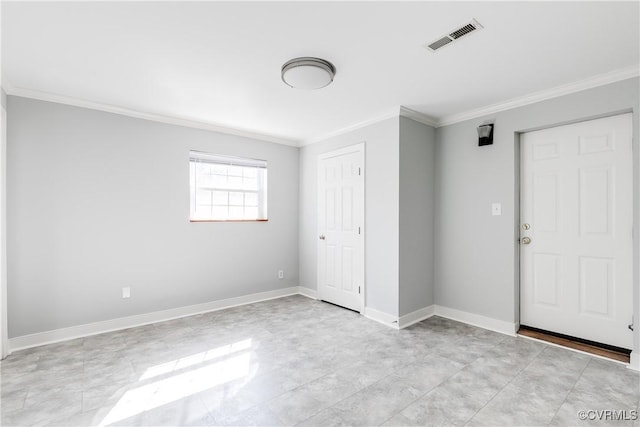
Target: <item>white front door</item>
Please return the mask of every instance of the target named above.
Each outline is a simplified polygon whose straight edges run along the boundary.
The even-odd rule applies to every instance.
[[[320,299],[360,312],[364,309],[364,143],[321,155],[318,164],[318,291]]]
[[[521,301],[521,324],[584,339],[629,349],[633,346],[632,332],[627,326],[632,323],[632,228],[633,223],[632,162],[632,114],[626,114],[526,133],[521,135]]]

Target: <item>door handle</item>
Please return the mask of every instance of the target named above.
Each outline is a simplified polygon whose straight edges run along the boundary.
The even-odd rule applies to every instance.
[[[529,237],[523,237],[521,240],[522,244],[527,245],[529,245],[531,242],[531,238]]]
[[[319,238],[321,240],[325,240],[325,235],[320,235]]]

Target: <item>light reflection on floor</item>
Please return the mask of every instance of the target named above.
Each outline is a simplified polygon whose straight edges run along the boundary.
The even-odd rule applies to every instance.
[[[164,405],[238,379],[245,378],[250,375],[251,349],[251,338],[236,343],[219,347],[148,368],[139,380],[145,384],[126,392],[119,400],[99,425],[106,426]],[[152,382],[147,381],[155,377],[166,376],[165,378]],[[188,369],[198,365],[204,365],[194,369]]]
[[[185,426],[386,425],[575,425],[578,411],[595,407],[636,410],[640,404],[639,375],[622,365],[525,339],[507,336],[435,316],[399,331],[331,305],[297,296],[267,301],[233,309],[84,338],[14,353],[0,363],[0,424],[15,426]]]

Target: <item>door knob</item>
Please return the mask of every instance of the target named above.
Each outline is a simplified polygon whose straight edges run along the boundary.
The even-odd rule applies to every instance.
[[[530,224],[526,223],[525,222],[522,226],[522,229],[525,230],[529,230],[531,228]]]
[[[321,240],[325,240],[325,236],[324,235],[320,235],[319,238]]]
[[[522,244],[523,244],[527,245],[531,243],[531,238],[529,237],[523,237],[521,240]]]

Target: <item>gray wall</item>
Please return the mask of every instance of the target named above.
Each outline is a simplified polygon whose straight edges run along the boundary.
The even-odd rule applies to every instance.
[[[11,337],[52,329],[299,285],[316,290],[317,198],[317,160],[318,154],[366,141],[365,257],[367,306],[396,317],[435,304],[510,322],[518,320],[518,217],[518,133],[626,111],[634,111],[634,194],[640,194],[638,131],[640,80],[636,78],[436,129],[402,118],[393,118],[299,149],[255,140],[145,121],[96,111],[8,96],[8,216],[9,324]],[[269,223],[188,223],[188,149],[268,159],[269,165]],[[635,241],[634,297],[636,318],[640,318],[638,279],[640,213],[638,198],[634,201]],[[478,148],[476,126],[486,122],[495,122],[495,144]],[[493,217],[490,213],[491,202],[502,202],[503,216]],[[132,299],[120,299],[121,286],[132,286]],[[277,269],[285,269],[286,280],[277,280]],[[429,216],[434,217],[435,227],[429,229]],[[640,347],[637,331],[635,349]]]
[[[399,274],[398,243],[399,157],[399,122],[398,117],[386,120],[304,147],[300,149],[300,263],[300,285],[312,289],[317,290],[317,159],[319,154],[362,142],[366,142],[365,155],[365,271],[366,277],[365,300],[366,306],[394,316],[398,316],[398,280]]]
[[[639,79],[635,78],[487,116],[439,128],[436,133],[436,215],[435,298],[436,304],[510,322],[517,322],[519,305],[517,260],[518,256],[518,182],[519,154],[517,149],[519,132],[558,125],[625,111],[634,111],[634,187],[635,248],[634,295],[636,318],[638,320],[638,231],[640,224],[638,220],[639,169],[638,144]],[[494,146],[478,147],[476,127],[486,122],[495,122]],[[502,216],[491,216],[491,202],[502,202]]]
[[[217,300],[298,285],[298,148],[142,120],[91,110],[8,96],[8,260],[9,336],[13,337],[75,325]],[[268,222],[230,223],[189,223],[188,153],[190,149],[268,160]],[[122,286],[131,286],[131,299],[121,299]],[[285,280],[277,280],[277,269],[285,270]]]
[[[399,316],[433,305],[434,269],[434,209],[435,175],[435,129],[407,118],[400,116],[399,141],[399,291]]]

